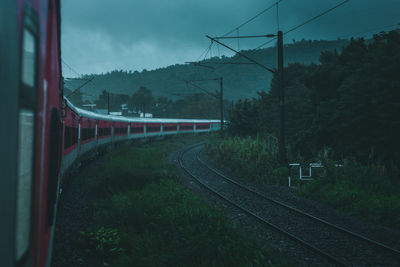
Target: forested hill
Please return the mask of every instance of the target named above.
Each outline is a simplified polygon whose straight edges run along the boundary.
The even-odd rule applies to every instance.
[[[257,96],[256,92],[261,91],[269,91],[272,74],[261,68],[255,65],[245,64],[230,65],[220,64],[214,64],[215,70],[206,67],[178,64],[150,71],[144,70],[140,72],[125,71],[121,70],[108,73],[95,75],[94,81],[86,85],[81,90],[84,94],[84,99],[89,99],[93,101],[104,89],[115,94],[122,94],[131,95],[142,86],[146,87],[152,91],[153,95],[157,97],[164,96],[170,99],[182,98],[183,95],[198,93],[198,90],[191,86],[187,86],[184,80],[206,79],[220,77],[224,77],[224,95],[226,99],[235,100]],[[318,41],[304,40],[285,45],[284,56],[285,64],[296,62],[306,64],[317,63],[319,59],[321,51],[338,49],[339,50],[349,42],[343,39],[334,41]],[[263,49],[242,51],[248,56],[271,68],[275,68],[277,65],[276,47]],[[239,56],[229,57],[221,56],[223,57],[214,57],[203,61],[202,63],[208,63],[249,62]],[[219,83],[212,81],[199,83],[202,87],[210,91],[219,90]],[[80,80],[72,80],[68,79],[65,86],[69,89],[73,89],[78,87],[85,82]],[[93,75],[88,75],[84,78],[88,78]]]

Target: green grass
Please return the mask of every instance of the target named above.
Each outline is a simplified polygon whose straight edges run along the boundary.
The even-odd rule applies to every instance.
[[[106,262],[114,266],[254,266],[291,265],[293,261],[289,257],[264,246],[251,234],[244,231],[230,221],[226,215],[208,205],[184,186],[178,176],[177,169],[167,161],[166,156],[176,149],[199,141],[198,137],[187,137],[122,148],[113,152],[103,166],[94,173],[91,186],[96,195],[96,200],[90,209],[93,214],[94,225],[89,229],[84,229],[77,237],[77,244],[86,256],[88,262],[95,262],[99,264]]]
[[[213,136],[206,141],[206,153],[215,160],[228,166],[241,178],[250,181],[265,184],[287,184],[288,169],[284,167],[279,167],[278,160],[278,153],[277,140],[270,136],[259,136],[255,138],[249,137],[244,137],[246,138],[226,136],[222,139],[217,136]]]
[[[374,164],[369,166],[361,166],[351,161],[345,161],[344,168],[335,168],[329,165],[327,161],[328,168],[321,176],[307,183],[299,189],[299,194],[327,204],[332,207],[342,210],[348,213],[362,217],[370,221],[398,230],[400,230],[400,197],[398,185],[388,180],[384,174],[384,168],[378,164]]]

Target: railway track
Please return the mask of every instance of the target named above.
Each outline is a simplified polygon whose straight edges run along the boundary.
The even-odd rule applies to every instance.
[[[258,192],[243,185],[212,167],[199,157],[198,151],[200,150],[201,143],[188,148],[180,154],[179,163],[183,170],[205,188],[237,209],[290,239],[323,258],[327,260],[331,263],[340,266],[360,266],[370,265],[391,266],[400,264],[400,251],[387,245],[373,240],[317,217],[283,203]]]

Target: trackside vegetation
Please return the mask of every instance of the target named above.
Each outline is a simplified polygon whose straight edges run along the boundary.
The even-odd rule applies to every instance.
[[[292,265],[287,256],[264,246],[252,235],[242,230],[218,209],[212,208],[185,186],[178,174],[178,169],[168,161],[166,156],[181,147],[199,140],[195,137],[180,137],[163,141],[126,147],[115,150],[103,166],[94,173],[91,186],[96,196],[93,204],[89,209],[93,216],[93,225],[77,234],[76,243],[84,254],[82,261],[100,266],[105,263],[114,266],[279,266]]]
[[[400,87],[400,31],[392,31],[375,35],[372,40],[353,39],[340,50],[321,52],[319,64],[304,65],[299,63],[289,64],[284,71],[286,122],[286,142],[289,163],[296,162],[301,163],[320,162],[325,166],[316,179],[302,186],[297,192],[302,195],[328,204],[334,207],[396,229],[400,229]],[[276,147],[270,146],[269,136],[278,136],[279,92],[275,75],[269,92],[259,92],[259,98],[237,101],[230,117],[230,137],[226,137],[222,140],[210,140],[208,149],[217,160],[230,165],[242,175],[246,175],[255,181],[273,184],[286,184],[288,171],[280,168],[276,160]],[[335,167],[335,164],[343,164],[343,167]],[[277,180],[275,175],[282,175]]]
[[[211,135],[213,136],[207,139],[205,147],[207,154],[219,162],[230,167],[237,175],[238,178],[244,179],[250,182],[255,182],[263,184],[278,184],[282,185],[287,183],[288,170],[279,166],[278,157],[278,146],[276,138],[270,135],[251,137],[226,136],[221,140],[218,135]]]
[[[375,223],[381,224],[396,230],[400,230],[400,189],[385,177],[385,166],[379,163],[372,163],[368,165],[363,165],[352,159],[345,159],[342,169],[334,166],[336,162],[325,155],[320,161],[325,167],[323,172],[315,179],[302,186],[298,192],[302,196],[309,197],[315,200],[323,202],[331,206],[345,211],[351,214],[363,217]]]

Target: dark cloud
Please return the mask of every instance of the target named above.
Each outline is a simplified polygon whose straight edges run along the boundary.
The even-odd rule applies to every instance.
[[[64,59],[80,72],[85,73],[110,71],[114,69],[125,69],[140,70],[144,68],[151,69],[197,59],[209,42],[203,35],[221,35],[234,28],[273,3],[276,0],[155,0],[64,0],[62,4],[62,46]],[[400,22],[400,0],[351,0],[350,2],[285,37],[288,40],[304,38],[308,39],[334,39],[339,36],[360,32]],[[279,9],[281,30],[285,31],[303,22],[340,2],[339,0],[283,0]],[[240,29],[240,34],[258,34],[275,32],[277,28],[275,8]],[[265,40],[240,41],[240,49],[254,48]],[[237,47],[236,40],[229,43]],[[66,75],[74,75],[66,71]],[[221,49],[221,53],[227,52]]]

